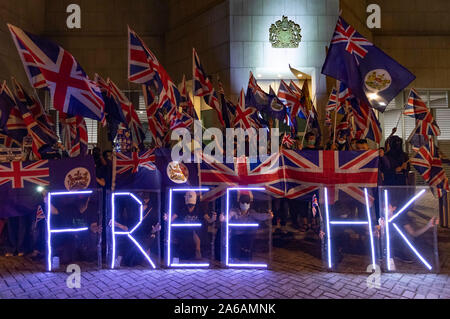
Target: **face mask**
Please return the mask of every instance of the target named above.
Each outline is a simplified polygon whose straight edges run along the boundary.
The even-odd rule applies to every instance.
[[[308,140],[307,144],[308,142],[308,145],[313,146],[316,144],[316,140]]]
[[[250,207],[250,203],[240,203],[240,207],[241,211],[245,211],[244,212],[248,211]]]
[[[191,210],[196,206],[192,204],[188,204],[187,207],[190,211]]]
[[[342,145],[343,143],[344,145],[346,141],[344,140],[338,140],[338,143]]]

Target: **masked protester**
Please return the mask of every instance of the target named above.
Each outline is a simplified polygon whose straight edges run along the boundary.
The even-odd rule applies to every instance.
[[[174,238],[176,246],[176,254],[178,254],[181,259],[201,259],[202,257],[201,248],[202,228],[184,228],[180,227],[180,229],[172,230],[174,233]],[[203,225],[204,220],[203,219],[204,214],[202,213],[200,208],[197,203],[197,194],[193,191],[187,191],[184,196],[185,204],[181,209],[172,215],[172,222],[175,223],[187,223],[185,224],[200,223]]]
[[[255,209],[251,208],[253,201],[253,194],[249,191],[242,191],[238,193],[238,201],[237,206],[230,210],[229,216],[230,222],[243,223],[257,223],[263,221],[271,220],[273,218],[273,214],[270,210],[265,213],[258,213]],[[237,228],[232,230],[231,231],[230,245],[231,251],[231,258],[236,258],[247,261],[252,259],[252,251],[254,239],[257,230],[254,228],[249,229],[245,228],[241,229]]]

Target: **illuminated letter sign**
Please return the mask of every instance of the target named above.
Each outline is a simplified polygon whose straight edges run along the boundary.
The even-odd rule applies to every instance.
[[[49,192],[47,196],[47,254],[47,267],[48,271],[52,270],[51,258],[52,252],[52,247],[51,242],[52,238],[52,234],[63,233],[79,232],[88,231],[89,227],[79,228],[75,228],[53,229],[51,227],[51,200],[53,196],[81,195],[86,194],[92,194],[92,191],[78,191],[76,192],[55,192],[53,193]]]
[[[130,193],[113,193],[111,197],[112,209],[112,221],[111,225],[112,229],[112,240],[113,244],[112,247],[112,255],[111,268],[114,269],[115,264],[116,242],[116,236],[127,236],[137,247],[151,265],[154,270],[156,267],[152,260],[132,235],[138,229],[141,224],[143,220],[143,204],[134,194]],[[129,231],[115,231],[115,196],[128,196],[133,198],[139,205],[139,220],[137,224]]]
[[[406,237],[394,221],[400,214],[404,213],[409,206],[426,192],[423,190],[418,193],[412,198],[399,210],[389,219],[389,211],[388,204],[389,206],[388,197],[388,191],[384,189],[385,209],[385,217],[386,223],[385,221],[386,237],[386,255],[387,267],[388,271],[391,271],[390,258],[391,260],[390,243],[390,223],[394,228],[398,232],[400,236],[408,246],[427,268],[431,271],[432,267],[420,254],[417,250],[412,244]]]
[[[372,226],[370,215],[370,206],[369,204],[367,188],[364,189],[365,196],[365,200],[367,216],[367,221],[331,221],[329,217],[328,193],[328,189],[324,187],[325,199],[326,222],[327,242],[328,267],[331,269],[332,267],[332,263],[331,252],[332,248],[331,241],[331,225],[336,226],[349,225],[358,226],[363,225],[367,225],[369,229],[370,242],[371,248],[372,268],[375,272],[377,266],[375,256],[374,242]]]
[[[230,204],[230,191],[242,191],[240,190],[249,191],[265,191],[265,188],[227,188],[227,195],[226,210],[227,208],[226,217],[226,266],[231,267],[239,267],[262,268],[267,268],[267,264],[235,263],[229,263],[229,253],[230,247],[229,239],[230,241],[229,235],[229,231],[231,227],[259,227],[259,224],[255,223],[256,224],[233,223],[230,223],[229,219],[230,207],[229,202]]]
[[[210,190],[207,188],[196,188],[198,189],[192,188],[194,189],[170,189],[169,198],[169,205],[168,228],[168,233],[167,256],[167,267],[209,267],[210,263],[188,263],[190,264],[172,263],[171,260],[171,246],[172,228],[176,227],[177,228],[183,228],[187,227],[192,228],[199,228],[203,225],[200,223],[184,223],[178,224],[172,223],[172,212],[173,192],[186,192],[190,191],[195,192],[206,192]]]

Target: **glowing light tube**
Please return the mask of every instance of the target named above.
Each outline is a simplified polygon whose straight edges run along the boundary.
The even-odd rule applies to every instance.
[[[229,254],[229,250],[230,246],[229,242],[230,238],[229,237],[229,233],[230,227],[259,227],[259,224],[251,223],[229,223],[230,201],[230,191],[265,191],[265,188],[252,188],[237,187],[233,188],[227,188],[226,211],[226,267],[233,267],[256,268],[267,268],[268,266],[267,264],[237,263],[230,263]]]
[[[169,189],[169,205],[168,228],[168,233],[167,256],[167,267],[179,267],[177,268],[190,267],[192,268],[197,267],[208,267],[211,265],[208,263],[191,263],[193,264],[180,263],[176,264],[171,262],[171,251],[172,229],[173,227],[177,228],[190,227],[200,227],[203,225],[200,223],[193,223],[189,224],[189,223],[184,224],[180,223],[172,223],[172,219],[173,213],[172,209],[173,207],[173,192],[186,192],[190,191],[197,192],[205,192],[209,191],[209,188],[182,188],[180,189]]]

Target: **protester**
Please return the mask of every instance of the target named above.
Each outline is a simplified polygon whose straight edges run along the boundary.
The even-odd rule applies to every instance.
[[[401,138],[397,136],[392,136],[389,140],[388,148],[389,149],[385,156],[387,160],[388,166],[384,168],[384,185],[388,185],[390,186],[394,185],[399,186],[407,185],[408,173],[410,169],[409,159],[407,154],[403,150],[403,142]]]
[[[255,209],[251,208],[253,201],[253,195],[251,191],[239,191],[238,194],[237,203],[234,208],[231,209],[229,213],[229,222],[244,223],[258,223],[258,222],[271,220],[273,217],[272,211],[268,210],[264,213],[258,213]],[[243,260],[252,260],[253,244],[255,237],[256,229],[253,228],[249,229],[244,229],[236,228],[231,230],[230,238],[231,258],[237,258]]]

